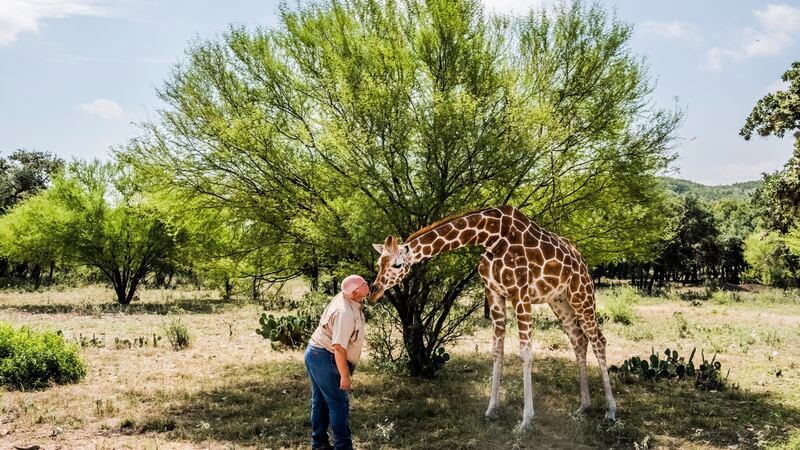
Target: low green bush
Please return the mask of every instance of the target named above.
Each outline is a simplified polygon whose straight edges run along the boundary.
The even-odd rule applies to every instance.
[[[0,322],[0,385],[22,390],[43,388],[48,386],[52,383],[59,384],[76,383],[83,379],[87,372],[87,366],[80,356],[76,345],[66,343],[62,335],[56,332],[38,332],[26,327],[15,329],[11,325]]]
[[[602,301],[598,303],[597,315],[600,323],[605,323],[612,322],[624,325],[630,325],[637,319],[632,306],[638,303],[641,297],[635,288],[626,285],[617,287],[604,291],[601,296]]]

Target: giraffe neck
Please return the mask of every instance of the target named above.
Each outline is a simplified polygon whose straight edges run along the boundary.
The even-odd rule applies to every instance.
[[[406,243],[409,247],[412,255],[410,261],[413,264],[433,257],[444,252],[467,246],[490,246],[499,235],[501,217],[495,217],[480,211],[453,218],[435,226],[429,230],[415,233]]]

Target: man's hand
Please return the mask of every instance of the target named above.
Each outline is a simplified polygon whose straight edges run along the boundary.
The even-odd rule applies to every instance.
[[[352,384],[350,376],[342,376],[340,379],[340,389],[349,393],[350,392],[352,391]]]
[[[349,392],[352,390],[351,379],[346,357],[346,349],[337,343],[333,345],[335,352],[335,360],[338,371],[340,375],[340,389]]]

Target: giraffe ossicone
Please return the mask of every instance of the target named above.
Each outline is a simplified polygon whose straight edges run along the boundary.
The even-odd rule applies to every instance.
[[[506,325],[506,300],[511,302],[518,324],[523,373],[524,403],[521,427],[529,427],[534,415],[531,376],[532,347],[531,336],[532,304],[549,304],[567,333],[578,363],[581,397],[578,413],[585,412],[590,405],[586,363],[587,346],[590,342],[599,365],[607,406],[606,419],[615,419],[616,405],[611,388],[606,361],[606,341],[599,328],[595,312],[595,295],[593,282],[583,257],[568,240],[541,228],[518,210],[510,206],[484,209],[442,219],[412,234],[402,243],[391,235],[381,244],[373,245],[380,255],[378,273],[371,287],[370,302],[375,304],[386,290],[401,282],[415,264],[444,252],[466,246],[484,246],[478,269],[484,284],[494,329],[492,385],[489,404],[485,414],[487,418],[495,418],[499,400],[499,392]]]

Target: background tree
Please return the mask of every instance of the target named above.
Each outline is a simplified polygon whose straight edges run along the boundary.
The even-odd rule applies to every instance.
[[[800,62],[794,62],[789,70],[782,75],[782,81],[789,84],[786,89],[767,94],[756,103],[739,134],[749,141],[754,133],[763,136],[773,135],[782,138],[788,133],[793,133],[795,138],[793,155],[780,171],[763,175],[763,182],[753,197],[753,205],[759,217],[759,228],[745,241],[745,257],[751,268],[749,276],[765,283],[784,286],[800,284],[800,254],[794,252],[800,213]]]
[[[18,149],[6,158],[0,156],[0,212],[4,212],[21,200],[35,194],[48,187],[53,175],[61,171],[64,164],[62,160],[47,152],[31,150]]]
[[[129,304],[133,299],[137,288],[153,269],[175,261],[180,256],[179,247],[185,240],[185,233],[164,220],[165,215],[143,195],[131,171],[116,163],[84,163],[76,162],[69,165],[64,174],[57,177],[50,189],[17,205],[0,222],[1,235],[14,244],[2,246],[9,256],[29,252],[29,257],[48,259],[59,256],[69,263],[84,265],[98,270],[113,288],[120,304]]]
[[[782,81],[788,84],[787,88],[766,95],[758,101],[748,117],[740,133],[748,141],[754,133],[763,136],[773,135],[781,138],[787,133],[793,133],[795,138],[793,155],[781,171],[764,175],[764,183],[758,190],[754,198],[754,204],[759,210],[763,219],[763,226],[770,230],[776,230],[784,234],[795,224],[800,210],[800,61],[793,63],[790,69],[782,75]]]
[[[226,210],[252,240],[250,248],[266,250],[261,261],[274,276],[307,276],[313,283],[323,271],[337,277],[349,272],[374,273],[373,242],[381,242],[388,233],[403,237],[448,214],[488,205],[513,204],[547,227],[574,240],[593,265],[636,253],[661,233],[666,220],[660,212],[664,196],[655,174],[668,166],[680,113],[661,111],[647,101],[651,89],[642,60],[629,53],[630,27],[607,16],[599,5],[584,7],[579,1],[560,6],[551,14],[540,11],[521,19],[486,17],[477,1],[365,1],[317,2],[295,10],[283,7],[277,28],[249,30],[234,27],[219,40],[195,44],[159,93],[168,106],[121,157],[168,190],[195,198],[203,208]],[[431,356],[458,335],[464,320],[483,303],[480,296],[463,296],[476,282],[475,250],[450,253],[424,264],[385,297],[401,329],[412,375],[431,375],[438,367]]]
[[[51,282],[55,265],[62,260],[62,251],[64,244],[59,241],[60,235],[54,230],[63,230],[66,225],[66,215],[64,210],[59,207],[46,192],[23,201],[6,214],[0,216],[0,254],[4,259],[13,263],[29,266],[34,289],[38,289],[41,282],[41,275],[43,268],[49,268],[49,278]]]
[[[52,175],[61,171],[63,167],[63,161],[48,152],[19,149],[13,152],[7,157],[0,157],[0,214],[5,212],[21,200],[34,195],[49,186]],[[30,276],[34,283],[34,287],[38,289],[43,263],[51,265],[50,273],[52,277],[52,262],[39,259],[44,256],[38,249],[28,248],[31,258],[26,260],[26,253],[20,252],[24,247],[19,246],[15,248],[6,248],[14,256],[13,260],[16,270],[12,271],[13,276]],[[4,258],[0,260],[0,277],[9,274],[9,259]],[[6,242],[0,245],[12,246],[16,243]]]

